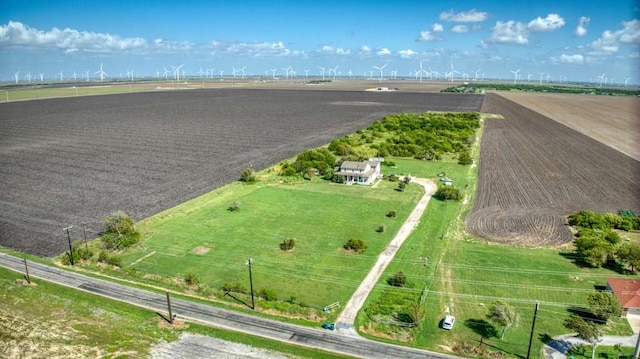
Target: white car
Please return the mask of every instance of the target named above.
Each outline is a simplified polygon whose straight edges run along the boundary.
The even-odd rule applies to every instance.
[[[442,322],[442,329],[450,330],[453,328],[455,321],[455,317],[450,315],[446,315]]]

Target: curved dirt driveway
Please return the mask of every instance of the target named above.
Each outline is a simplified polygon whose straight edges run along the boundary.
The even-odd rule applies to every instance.
[[[435,193],[437,186],[433,181],[421,178],[414,178],[411,182],[422,185],[425,189],[425,193],[385,250],[378,258],[375,264],[348,302],[339,316],[336,321],[336,327],[339,332],[350,335],[357,335],[354,326],[354,322],[357,314],[362,307],[366,299],[378,281],[388,265],[393,259],[397,251],[419,223],[423,213],[424,212],[431,197]]]

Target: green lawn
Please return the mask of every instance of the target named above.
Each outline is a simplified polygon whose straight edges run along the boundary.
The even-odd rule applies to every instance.
[[[423,193],[422,186],[411,185],[403,192],[397,191],[397,183],[383,181],[372,187],[349,186],[316,181],[293,184],[279,184],[231,185],[138,223],[138,229],[145,234],[143,242],[145,250],[127,255],[123,262],[136,270],[160,275],[180,277],[188,273],[195,273],[202,284],[212,288],[220,288],[226,283],[249,286],[247,260],[252,257],[254,290],[259,291],[266,288],[274,290],[280,299],[292,299],[318,309],[337,301],[344,304],[354,291]],[[351,238],[362,238],[368,247],[364,255],[346,252],[342,246]],[[296,246],[292,251],[284,252],[278,246],[286,238],[295,238]],[[235,201],[240,202],[240,211],[232,212],[227,209]],[[397,218],[390,218],[385,215],[393,209],[398,213]],[[384,223],[386,231],[381,234],[375,230]],[[209,252],[196,254],[198,249],[206,248]],[[141,261],[136,261],[153,252]]]

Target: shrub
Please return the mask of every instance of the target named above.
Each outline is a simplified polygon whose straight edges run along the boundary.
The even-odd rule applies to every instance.
[[[296,173],[295,169],[293,165],[289,163],[284,163],[280,165],[283,167],[282,168],[279,174],[281,176],[294,176]]]
[[[365,243],[362,239],[357,238],[353,238],[348,240],[344,247],[347,250],[352,250],[357,253],[363,253],[366,249],[367,247]]]
[[[435,198],[445,201],[448,200],[458,201],[462,199],[462,195],[459,189],[455,187],[451,186],[440,186],[434,195]]]
[[[386,230],[386,225],[384,224],[380,224],[377,229],[376,231],[380,233],[384,233]]]
[[[399,287],[403,287],[405,286],[407,282],[407,278],[405,274],[401,271],[396,273],[390,278],[387,281],[389,285]]]
[[[269,288],[265,288],[258,292],[258,296],[262,298],[267,301],[276,301],[277,299],[277,294],[274,289]]]
[[[473,163],[473,159],[470,156],[467,150],[463,152],[461,152],[458,157],[458,164],[463,165],[469,165]]]
[[[121,257],[115,254],[109,254],[108,252],[103,250],[99,254],[98,258],[98,262],[99,262],[115,266],[121,267],[121,263],[122,261]]]
[[[240,181],[247,183],[255,183],[257,179],[253,171],[249,168],[246,168],[242,171]]]
[[[386,215],[387,217],[392,218],[396,218],[397,214],[395,210],[391,210],[393,211],[389,211]]]
[[[400,191],[404,191],[407,185],[405,182],[399,182],[398,184],[398,188]]]
[[[391,167],[395,166],[397,164],[393,161],[384,160],[386,161],[382,162],[382,165],[386,166]]]
[[[226,292],[233,292],[246,294],[248,291],[245,286],[240,283],[236,282],[238,283],[226,283],[222,286],[222,290]]]
[[[388,176],[388,180],[391,182],[397,182],[398,180],[398,176],[397,176],[393,174],[392,174]]]
[[[192,273],[187,273],[184,278],[185,283],[188,285],[193,286],[197,286],[200,282],[199,278],[196,274],[191,272]]]
[[[240,210],[240,202],[236,200],[228,207],[228,211],[233,212],[239,212]]]
[[[287,238],[281,243],[280,244],[280,249],[284,251],[288,251],[293,249],[295,246],[295,238]]]
[[[103,219],[103,228],[105,233],[102,238],[103,247],[110,250],[124,249],[129,247],[138,242],[140,235],[135,228],[133,219],[123,211],[117,211],[108,216]]]

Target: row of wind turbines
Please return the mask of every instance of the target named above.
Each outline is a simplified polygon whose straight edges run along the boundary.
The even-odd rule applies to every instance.
[[[409,72],[408,78],[418,80],[422,83],[424,79],[437,80],[442,79],[453,83],[457,78],[462,81],[485,81],[485,73],[480,68],[472,72],[475,76],[471,77],[469,73],[455,68],[453,62],[450,62],[450,70],[441,73],[427,66],[428,70],[424,66],[423,60],[419,60],[419,69]],[[156,70],[156,78],[160,79],[180,81],[182,75],[183,80],[187,77],[183,69],[185,64],[175,66],[170,64],[170,70],[163,66],[164,71]],[[324,81],[328,79],[345,78],[338,69],[340,65],[333,67],[316,66],[319,70],[318,75]],[[380,66],[372,65],[372,70],[363,72],[363,78],[373,80],[375,71],[379,73],[378,81],[382,82],[385,78],[384,69],[389,65],[386,63]],[[558,81],[548,72],[539,72],[538,84],[549,83],[563,83],[567,81],[567,76],[559,76]],[[604,74],[594,77],[600,81],[589,80],[592,84],[598,83],[599,87],[606,85],[614,85],[614,78],[608,77]],[[216,77],[215,68],[200,69],[196,74],[202,79]],[[231,76],[235,79],[238,75],[243,79],[247,78],[246,66],[240,68],[232,67]],[[91,81],[90,70],[86,70],[83,74],[79,74],[74,71],[71,77],[74,81],[82,80]],[[28,71],[23,78],[28,82],[37,81],[43,82],[45,80],[44,73],[38,73],[38,76],[34,76]],[[281,68],[285,79],[297,78],[297,73],[291,66]],[[109,77],[101,62],[99,70],[92,73],[102,82]],[[513,74],[513,84],[525,82],[520,74],[521,68],[508,71]],[[276,75],[277,67],[265,71],[264,78],[280,79]],[[134,70],[127,70],[126,77],[129,81],[134,81]],[[389,70],[388,79],[396,79],[398,70]],[[20,70],[13,74],[15,83],[20,84]],[[62,82],[64,81],[64,73],[60,71],[55,78]],[[531,83],[534,74],[527,72],[526,82]],[[350,68],[347,72],[349,80],[353,78],[353,73]],[[310,70],[305,68],[303,77],[308,78]],[[218,70],[219,78],[223,78],[225,70]],[[630,77],[624,77],[624,87],[628,85]],[[121,73],[119,78],[124,78]]]

